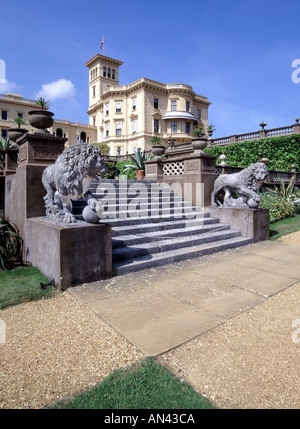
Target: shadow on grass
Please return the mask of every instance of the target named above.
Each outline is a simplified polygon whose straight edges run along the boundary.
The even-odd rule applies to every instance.
[[[152,356],[137,364],[133,364],[129,369],[123,370],[116,370],[101,383],[95,387],[70,400],[56,403],[47,409],[214,409],[215,407],[205,398],[198,393],[188,384],[181,381],[176,377],[165,367],[161,365]]]

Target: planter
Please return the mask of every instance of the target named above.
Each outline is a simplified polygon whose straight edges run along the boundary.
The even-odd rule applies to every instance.
[[[27,129],[19,128],[12,128],[8,130],[8,139],[14,142],[15,142],[22,136],[29,131]]]
[[[153,144],[152,153],[156,156],[160,156],[164,154],[166,149],[164,145],[159,144],[155,144],[154,146]]]
[[[137,180],[143,180],[145,175],[145,171],[143,170],[136,170],[136,176]]]
[[[208,143],[206,138],[198,138],[200,139],[196,139],[192,140],[192,146],[195,151],[201,151],[205,148],[207,147],[207,143]]]
[[[35,110],[37,111],[32,111],[28,112],[30,116],[29,121],[30,125],[35,128],[37,128],[37,132],[36,130],[35,133],[43,133],[41,134],[49,133],[46,128],[50,128],[53,124],[54,120],[53,119],[54,113],[44,110]]]

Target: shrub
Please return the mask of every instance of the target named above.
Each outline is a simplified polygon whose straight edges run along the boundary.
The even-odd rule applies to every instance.
[[[119,176],[120,172],[116,165],[116,163],[111,161],[105,161],[105,163],[107,170],[106,174],[102,177],[105,179],[114,179]]]
[[[290,217],[294,216],[295,212],[295,208],[293,202],[289,200],[285,199],[285,198],[278,194],[269,192],[265,192],[260,194],[261,199],[259,207],[269,209],[269,213],[270,223],[273,223],[280,220]]]

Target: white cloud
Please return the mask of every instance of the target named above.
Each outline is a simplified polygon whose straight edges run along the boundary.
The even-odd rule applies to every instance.
[[[63,79],[59,79],[56,81],[54,81],[50,83],[44,84],[42,86],[41,90],[36,94],[36,98],[44,97],[45,99],[49,100],[53,100],[61,98],[68,99],[73,98],[75,94],[75,88],[73,84],[70,80]]]
[[[0,83],[0,93],[2,93],[4,94],[8,92],[14,91],[17,87],[17,86],[14,82],[10,82],[6,80],[2,79],[2,81]]]

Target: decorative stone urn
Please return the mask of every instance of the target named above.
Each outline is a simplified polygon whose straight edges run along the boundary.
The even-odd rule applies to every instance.
[[[152,149],[152,153],[156,156],[160,156],[164,154],[166,149],[164,145],[159,143],[158,143],[154,145],[153,145]]]
[[[53,125],[54,121],[53,119],[54,113],[51,112],[46,110],[36,110],[28,112],[30,116],[29,121],[30,125],[38,130],[33,133],[35,133],[48,134],[49,132],[47,129],[51,127]]]
[[[207,143],[207,138],[203,137],[195,139],[192,140],[192,146],[195,152],[196,151],[202,151],[207,147],[208,141]]]
[[[19,128],[10,128],[8,131],[8,139],[14,142],[15,142],[22,136],[28,132],[28,130],[27,129]]]

